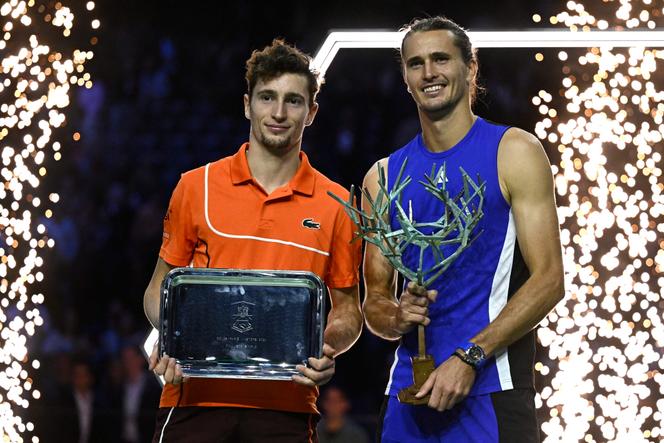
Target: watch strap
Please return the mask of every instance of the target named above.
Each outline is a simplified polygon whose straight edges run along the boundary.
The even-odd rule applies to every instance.
[[[457,349],[452,355],[458,358],[465,363],[470,366],[473,370],[477,371],[477,367],[476,364],[469,359],[466,354],[462,353],[461,351]]]

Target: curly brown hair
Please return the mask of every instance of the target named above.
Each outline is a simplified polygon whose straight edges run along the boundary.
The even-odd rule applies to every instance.
[[[246,78],[248,90],[248,95],[251,96],[256,84],[259,80],[268,81],[287,73],[304,75],[308,81],[309,101],[309,106],[313,105],[316,96],[320,88],[319,77],[319,73],[311,68],[312,58],[301,51],[294,46],[286,43],[284,40],[277,38],[272,41],[271,45],[267,46],[261,50],[254,50],[249,58],[246,62]]]

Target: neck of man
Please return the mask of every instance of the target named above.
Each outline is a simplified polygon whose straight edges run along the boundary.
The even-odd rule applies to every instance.
[[[443,152],[455,146],[458,142],[462,140],[471,128],[477,117],[473,114],[468,100],[462,100],[451,110],[431,113],[418,109],[419,116],[425,145],[429,151],[436,152]]]
[[[259,141],[254,138],[252,133],[250,137],[249,147],[246,154],[249,168],[253,177],[265,191],[269,195],[275,190],[289,183],[298,170],[300,163],[299,153],[300,151],[300,142],[295,146],[284,148],[281,152],[276,152],[263,146]]]

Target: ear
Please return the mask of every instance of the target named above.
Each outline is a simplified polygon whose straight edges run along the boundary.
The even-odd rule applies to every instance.
[[[470,64],[468,66],[468,70],[467,83],[469,84],[477,77],[478,69],[478,65],[476,61],[475,60],[471,60]]]
[[[406,75],[405,66],[402,66],[402,78],[407,88],[407,92],[410,94],[412,94],[410,87],[407,82]],[[403,65],[403,62],[402,63]]]
[[[250,119],[250,99],[248,95],[249,94],[244,94],[243,96],[244,108],[244,112],[245,116],[249,121]]]
[[[305,120],[305,126],[310,126],[313,122],[317,113],[319,106],[317,102],[314,102],[312,106],[310,107],[309,111]]]

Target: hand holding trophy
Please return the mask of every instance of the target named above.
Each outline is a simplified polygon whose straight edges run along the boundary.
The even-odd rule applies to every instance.
[[[431,221],[418,221],[413,218],[412,202],[408,202],[408,213],[404,208],[402,200],[403,191],[412,181],[411,177],[402,177],[407,162],[407,158],[403,163],[391,189],[389,190],[383,167],[378,168],[379,181],[377,194],[372,197],[366,188],[361,190],[368,204],[367,208],[358,209],[353,204],[355,189],[351,185],[349,201],[345,201],[334,194],[329,194],[343,205],[346,211],[359,229],[355,236],[376,246],[395,269],[407,279],[425,288],[442,275],[479,234],[473,232],[483,214],[482,210],[486,184],[478,176],[476,182],[460,167],[464,188],[453,197],[447,189],[446,169],[445,164],[438,170],[433,166],[430,174],[425,174],[425,181],[418,181],[432,196],[443,203],[444,209],[437,220]],[[399,392],[398,397],[401,402],[412,404],[427,404],[430,396],[415,398],[416,394],[435,368],[434,360],[426,351],[425,325],[418,325],[418,355],[411,357],[414,384]],[[403,256],[407,248],[419,248],[419,260],[415,268],[404,263]],[[432,267],[424,268],[425,254],[432,254],[435,263]],[[390,221],[390,207],[395,212],[393,216],[394,222]]]

